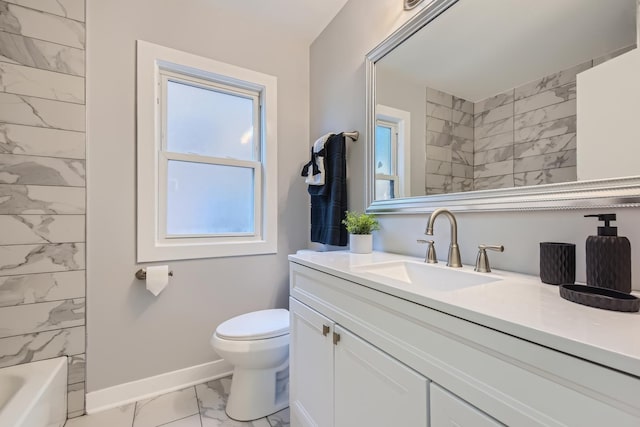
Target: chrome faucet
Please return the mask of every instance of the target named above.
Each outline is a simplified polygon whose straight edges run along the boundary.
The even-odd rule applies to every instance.
[[[432,212],[429,218],[425,233],[426,235],[433,236],[433,227],[435,220],[440,214],[444,214],[449,219],[451,226],[451,239],[448,256],[447,266],[457,268],[462,267],[460,253],[457,241],[457,222],[454,215],[447,209],[443,208],[439,208]]]

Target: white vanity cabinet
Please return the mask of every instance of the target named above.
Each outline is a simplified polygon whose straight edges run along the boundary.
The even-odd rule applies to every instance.
[[[290,255],[291,367],[290,391],[292,426],[339,426],[474,426],[597,426],[640,427],[640,380],[637,376],[499,331],[431,307],[427,304],[414,302],[408,294],[394,295],[393,289],[378,285],[349,267],[349,255]],[[341,337],[334,346],[334,332]]]
[[[406,426],[427,426],[428,390],[427,379],[307,306],[291,298],[290,302],[291,324],[290,381],[291,421],[294,426],[344,427],[363,426],[371,427]]]
[[[431,420],[430,427],[500,427],[502,425],[464,401],[448,392],[434,383],[431,383],[430,390],[430,404],[431,410],[430,414]]]

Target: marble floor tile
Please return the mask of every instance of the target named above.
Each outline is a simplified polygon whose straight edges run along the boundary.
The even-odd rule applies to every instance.
[[[243,422],[230,419],[225,412],[225,408],[231,383],[231,377],[227,377],[185,389],[109,410],[68,420],[64,427],[206,427],[290,427],[290,413],[288,408],[263,418],[249,422]]]
[[[290,427],[290,410],[288,407],[272,415],[269,415],[267,418],[272,427]]]
[[[94,414],[86,415],[68,420],[64,427],[131,427],[134,417],[135,403],[100,412]]]
[[[194,387],[188,387],[188,388],[141,401],[137,402],[135,412],[133,427],[154,427],[198,414],[198,405]]]
[[[196,386],[196,390],[202,423],[202,427],[270,427],[269,423],[265,418],[249,422],[236,421],[229,418],[225,412],[225,408],[231,383],[231,376]]]
[[[201,427],[201,419],[199,413],[191,416],[177,420],[158,426],[159,427]]]

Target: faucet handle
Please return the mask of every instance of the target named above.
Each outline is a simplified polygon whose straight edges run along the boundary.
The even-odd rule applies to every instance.
[[[432,264],[434,264],[438,263],[435,250],[434,241],[432,240],[427,240],[419,239],[418,238],[417,243],[424,244],[428,244],[427,252],[426,253],[424,262]]]
[[[487,273],[491,272],[489,261],[486,251],[487,249],[502,252],[504,251],[504,245],[486,245],[482,244],[478,246],[478,250],[479,249],[474,270],[474,271]]]

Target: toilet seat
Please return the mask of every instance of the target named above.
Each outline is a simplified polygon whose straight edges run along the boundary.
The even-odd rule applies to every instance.
[[[289,334],[289,312],[285,309],[268,309],[244,314],[230,319],[220,324],[217,328],[215,334],[221,339],[234,341],[245,341],[269,339]]]

